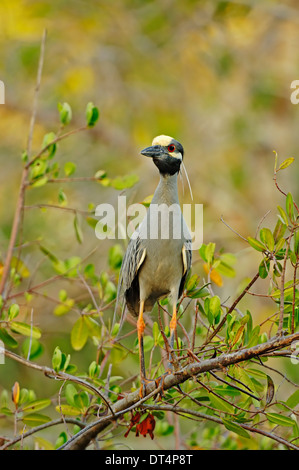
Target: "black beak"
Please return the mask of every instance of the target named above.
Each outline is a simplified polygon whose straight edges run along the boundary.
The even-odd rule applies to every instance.
[[[163,151],[164,149],[159,145],[155,145],[146,148],[141,151],[141,154],[148,157],[155,158],[159,157],[164,153]]]

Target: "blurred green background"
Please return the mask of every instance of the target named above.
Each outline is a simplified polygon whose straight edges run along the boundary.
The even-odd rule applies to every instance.
[[[218,249],[222,248],[237,255],[236,279],[222,288],[221,297],[234,296],[235,289],[242,280],[255,274],[260,256],[247,249],[247,244],[220,221],[221,216],[235,230],[244,236],[254,236],[260,220],[271,209],[264,223],[273,229],[276,218],[276,206],[284,203],[273,182],[274,151],[278,152],[279,162],[289,157],[296,157],[293,166],[278,175],[281,186],[298,200],[299,156],[299,107],[290,102],[292,80],[299,79],[298,27],[299,21],[298,1],[294,0],[280,2],[273,0],[246,1],[169,0],[149,1],[142,0],[84,1],[77,0],[43,1],[1,0],[0,7],[0,78],[5,83],[5,105],[0,105],[0,253],[3,261],[10,233],[22,168],[21,153],[26,148],[42,33],[47,28],[46,50],[33,145],[34,153],[40,149],[44,134],[59,129],[57,102],[68,102],[73,110],[72,128],[84,124],[86,103],[92,100],[101,112],[100,121],[93,130],[73,136],[60,144],[56,157],[62,166],[68,160],[77,164],[76,176],[93,176],[97,170],[105,170],[110,177],[137,174],[140,182],[125,192],[129,202],[139,202],[154,192],[158,179],[157,170],[151,161],[140,156],[140,150],[149,145],[155,135],[168,134],[180,141],[185,149],[185,165],[189,175],[195,202],[204,204],[204,242],[216,242]],[[112,241],[98,242],[91,226],[83,223],[84,243],[79,245],[74,234],[73,217],[62,211],[41,212],[37,209],[25,212],[24,241],[44,237],[47,247],[62,258],[76,254],[82,257],[101,244],[92,262],[100,268],[107,266],[107,254]],[[90,181],[73,184],[51,184],[27,192],[26,204],[57,203],[59,190],[63,187],[69,206],[86,210],[89,203],[116,202],[119,192]],[[35,270],[35,282],[48,276],[47,262],[37,267],[36,248],[33,244],[24,251],[24,261],[31,272]],[[39,322],[51,330],[51,309],[37,313]],[[191,202],[186,180],[183,189],[179,182],[181,202]],[[260,316],[269,315],[269,303],[261,300]],[[200,266],[194,264],[200,275],[204,275]],[[52,293],[57,295],[57,285]]]

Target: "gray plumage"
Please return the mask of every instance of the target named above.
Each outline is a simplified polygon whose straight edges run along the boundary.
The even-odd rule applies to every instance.
[[[117,299],[123,292],[127,309],[136,317],[139,313],[140,300],[144,300],[144,312],[150,312],[157,301],[164,297],[169,296],[175,306],[183,292],[184,284],[190,270],[192,258],[190,233],[184,220],[179,203],[177,185],[177,176],[183,156],[183,148],[180,143],[167,136],[160,136],[153,141],[154,146],[144,150],[142,154],[152,157],[160,173],[160,181],[157,187],[145,218],[131,238],[124,256],[120,273]],[[168,151],[173,145],[176,151]],[[170,152],[177,152],[173,156]],[[122,315],[121,325],[124,320]],[[159,157],[159,151],[163,157]]]

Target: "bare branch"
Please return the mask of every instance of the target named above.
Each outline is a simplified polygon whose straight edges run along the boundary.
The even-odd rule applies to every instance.
[[[18,198],[9,243],[0,284],[0,293],[4,297],[4,292],[10,269],[12,256],[18,234],[19,228],[24,206],[26,185],[27,185],[28,167],[24,166],[22,174]],[[32,114],[30,125],[27,148],[27,154],[30,155],[31,151],[31,146],[34,127],[37,109],[38,96],[41,82],[42,71],[44,58],[46,35],[46,31],[44,31],[41,43],[39,63],[37,77]]]
[[[257,357],[287,346],[294,341],[299,340],[299,332],[295,334],[283,337],[275,337],[265,343],[259,344],[251,348],[239,350],[228,354],[223,354],[218,357],[204,360],[200,362],[192,362],[179,371],[164,377],[163,388],[165,390],[180,384],[197,375],[212,370],[222,369],[224,367]],[[142,403],[146,401],[151,397],[160,393],[161,385],[157,388],[155,382],[147,384],[146,389],[147,394],[144,398],[140,400],[139,390],[134,391],[112,405],[114,416],[111,414],[101,418],[95,422],[90,424],[85,429],[80,431],[67,442],[63,448],[70,450],[76,450],[85,449],[93,439],[115,419],[131,409],[138,407]]]

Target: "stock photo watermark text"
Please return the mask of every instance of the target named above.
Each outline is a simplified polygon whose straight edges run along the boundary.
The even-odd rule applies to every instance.
[[[117,209],[111,203],[104,203],[97,206],[95,211],[95,215],[99,220],[95,228],[96,237],[101,240],[108,239],[124,239],[138,236],[142,239],[179,239],[183,236],[186,239],[190,239],[192,243],[191,250],[199,249],[203,242],[203,204],[183,204],[182,211],[179,204],[173,204],[169,206],[165,204],[151,204],[149,208],[139,203],[127,205],[126,196],[118,196]]]

